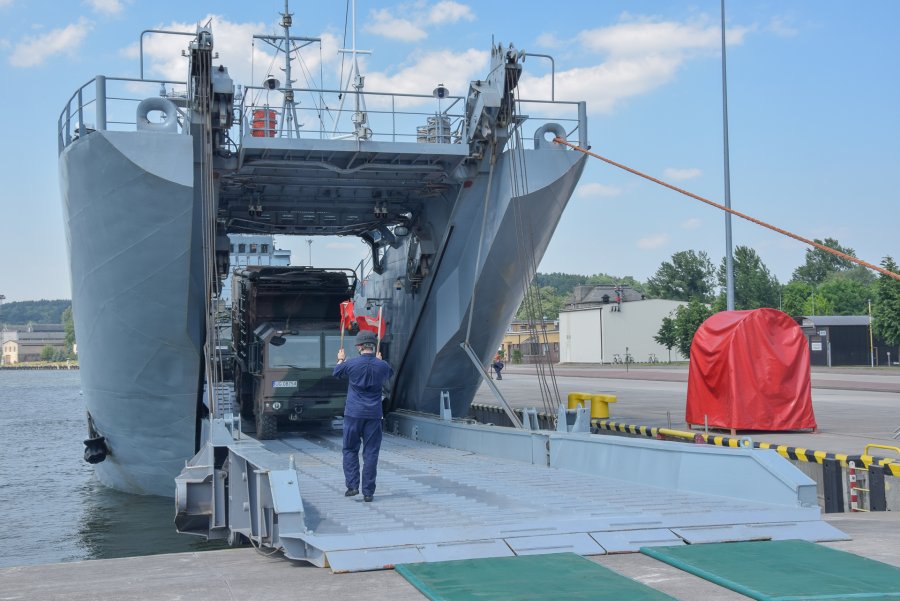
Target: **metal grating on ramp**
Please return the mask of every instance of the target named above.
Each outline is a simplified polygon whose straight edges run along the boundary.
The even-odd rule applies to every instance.
[[[749,518],[758,523],[796,523],[796,512],[783,507],[686,492],[530,464],[431,445],[386,434],[381,451],[375,503],[363,503],[361,497],[345,498],[341,461],[341,439],[339,434],[289,437],[264,445],[285,460],[292,455],[300,477],[308,533],[280,533],[290,556],[290,539],[297,539],[321,552],[322,560],[315,562],[339,570],[375,569],[403,562],[571,551],[581,554],[602,554],[608,551],[636,550],[643,539],[678,540],[679,528],[707,531],[719,529],[728,539],[745,534],[745,538],[770,538],[766,528],[750,529],[742,525]]]
[[[213,420],[208,444],[190,461],[176,481],[177,529],[214,538],[248,537],[257,545],[283,550],[285,556],[342,571],[381,569],[401,563],[568,552],[586,555],[634,551],[645,546],[735,540],[798,538],[813,541],[846,539],[845,535],[822,521],[815,497],[815,483],[771,450],[735,449],[580,434],[515,430],[394,412],[387,418],[374,503],[364,503],[360,496],[344,498],[340,431],[285,435],[279,440],[260,442],[241,434],[234,421]]]

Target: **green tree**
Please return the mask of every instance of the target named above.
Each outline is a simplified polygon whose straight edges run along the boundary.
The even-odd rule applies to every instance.
[[[549,286],[555,289],[557,293],[565,295],[571,294],[576,286],[587,284],[588,277],[583,275],[569,274],[557,272],[547,274],[537,273],[535,276],[534,282],[541,288]]]
[[[47,345],[42,348],[40,355],[40,361],[53,361],[56,355],[56,350],[51,346]]]
[[[829,298],[823,295],[818,289],[814,289],[811,295],[804,303],[803,308],[802,315],[834,315],[834,307]]]
[[[62,324],[64,327],[66,348],[68,353],[71,354],[75,344],[75,331],[71,305],[63,311],[61,318]]]
[[[872,310],[873,324],[873,333],[887,344],[891,346],[900,345],[900,281],[889,276],[882,274],[877,279],[877,293]],[[894,273],[900,273],[897,264],[891,256],[887,256],[881,261],[881,266]]]
[[[817,248],[808,248],[806,252],[805,263],[794,270],[791,281],[800,281],[814,286],[823,282],[832,273],[851,270],[854,266],[852,262]],[[823,240],[815,239],[814,241],[825,246],[855,257],[855,251],[850,248],[843,248],[836,239],[827,238]]]
[[[539,287],[532,286],[526,294],[525,298],[517,311],[515,318],[518,320],[524,320],[528,321],[533,320],[538,321],[543,317],[552,320],[558,319],[560,310],[564,307],[567,295],[557,293],[556,289],[549,286]]]
[[[703,251],[698,252],[689,250],[676,252],[672,257],[670,262],[663,262],[654,275],[647,281],[647,292],[654,297],[673,300],[689,301],[696,298],[704,302],[711,301],[713,291],[715,269],[707,254]]]
[[[754,249],[747,246],[737,246],[734,250],[733,258],[734,278],[734,309],[739,310],[750,310],[764,307],[779,308],[781,287],[777,279],[767,268]],[[726,261],[724,257],[717,273],[719,285],[722,289],[714,308],[718,311],[726,309]]]
[[[622,277],[599,273],[587,277],[587,285],[625,285],[640,293],[645,293],[645,289],[644,284],[638,281],[631,276],[624,276]]]
[[[40,300],[38,301],[18,301],[3,303],[2,312],[2,322],[8,324],[25,324],[29,323],[48,324],[61,324],[61,315],[65,308],[71,306],[71,300]]]
[[[676,340],[676,346],[681,354],[685,357],[690,357],[690,350],[694,335],[702,323],[714,313],[708,306],[697,298],[692,298],[687,305],[679,306],[676,310],[676,314],[674,320],[674,325]]]
[[[830,309],[829,315],[865,315],[868,310],[868,301],[874,298],[874,288],[863,283],[848,275],[849,272],[839,272],[830,275],[818,288],[817,292],[824,299],[825,303]]]
[[[660,328],[654,338],[657,343],[668,349],[668,362],[671,363],[671,351],[675,346],[676,348],[678,341],[674,317],[670,315],[663,317]]]
[[[792,316],[810,315],[805,309],[806,303],[810,298],[814,291],[813,287],[803,282],[793,281],[782,287],[781,310]]]

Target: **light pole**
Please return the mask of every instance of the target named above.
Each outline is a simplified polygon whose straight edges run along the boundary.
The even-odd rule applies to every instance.
[[[313,265],[311,255],[311,247],[313,242],[313,238],[307,238],[306,243],[307,241],[308,247],[308,252],[309,266],[312,267]]]
[[[725,18],[725,0],[721,0],[721,33],[722,77],[723,123],[725,206],[731,209],[729,147],[728,140],[727,80],[726,63]],[[731,213],[727,211],[725,215],[726,253],[726,309],[730,311],[734,310],[734,279],[732,245],[732,236]]]

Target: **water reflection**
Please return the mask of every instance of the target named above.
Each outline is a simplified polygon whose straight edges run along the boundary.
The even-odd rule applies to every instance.
[[[109,489],[93,478],[81,486],[77,493],[82,502],[82,514],[78,527],[79,549],[84,553],[79,559],[104,559],[156,554],[222,549],[227,546],[221,541],[206,542],[204,538],[177,533],[173,522],[175,513],[174,499],[165,497],[132,495]]]

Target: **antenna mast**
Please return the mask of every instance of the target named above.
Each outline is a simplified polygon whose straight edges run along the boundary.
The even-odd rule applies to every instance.
[[[282,112],[284,122],[282,130],[287,137],[300,137],[300,124],[297,115],[293,84],[291,64],[294,59],[292,53],[314,43],[321,43],[321,38],[292,36],[290,32],[293,14],[289,12],[288,0],[285,0],[285,6],[280,25],[283,29],[283,36],[267,35],[254,35],[253,38],[262,40],[272,46],[276,51],[284,53],[284,66],[282,70],[285,76],[285,84],[279,88],[279,82],[269,75],[264,85],[270,89],[278,89],[283,93]],[[291,47],[294,42],[301,42],[295,47]]]

